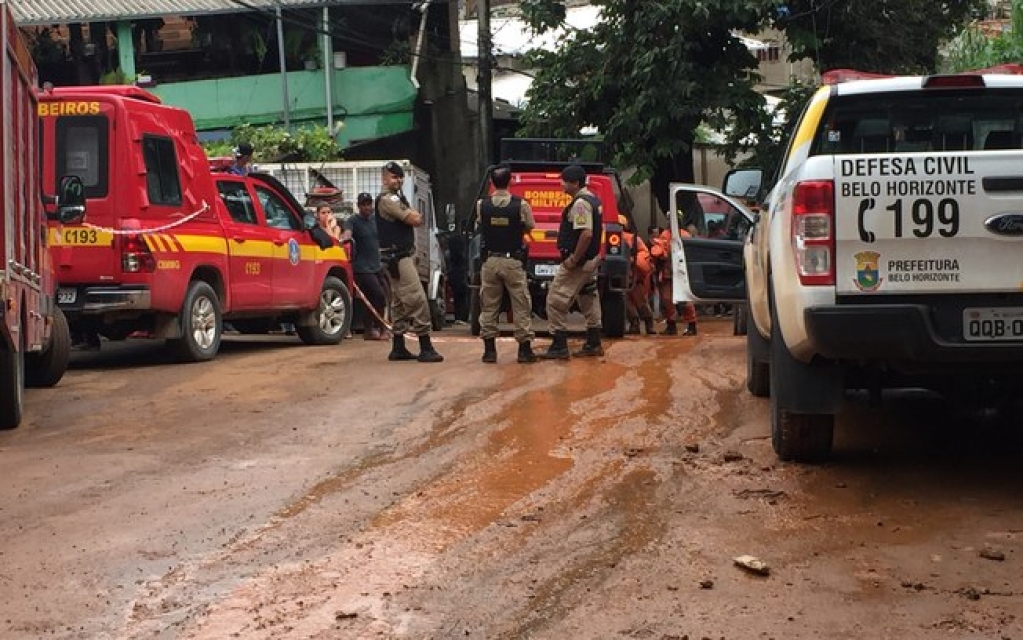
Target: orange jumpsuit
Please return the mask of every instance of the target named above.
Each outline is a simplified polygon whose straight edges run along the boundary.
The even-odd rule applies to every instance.
[[[652,314],[649,304],[650,285],[653,268],[649,249],[641,238],[631,232],[623,232],[624,241],[632,250],[632,267],[633,285],[627,293],[627,316],[631,324],[639,319],[652,320]]]
[[[669,228],[662,231],[658,237],[654,239],[650,252],[655,268],[660,275],[659,279],[658,292],[662,309],[669,327],[676,325],[676,311],[672,299],[672,272],[670,255],[671,239],[671,230]],[[696,324],[697,318],[695,307],[692,302],[685,302],[683,308],[683,322]],[[692,237],[690,233],[683,229],[679,229],[680,238]]]

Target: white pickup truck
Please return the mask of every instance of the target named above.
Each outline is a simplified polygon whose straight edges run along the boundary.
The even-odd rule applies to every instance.
[[[869,390],[877,400],[886,388],[923,388],[975,397],[998,398],[1019,395],[1023,374],[1023,76],[965,74],[952,76],[898,77],[842,83],[819,88],[798,120],[762,212],[743,246],[748,302],[748,389],[756,396],[771,396],[772,444],[782,460],[815,461],[830,456],[834,421],[847,389]]]

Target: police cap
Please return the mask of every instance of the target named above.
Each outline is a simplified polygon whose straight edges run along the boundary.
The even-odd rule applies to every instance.
[[[561,179],[566,182],[573,182],[581,185],[586,183],[586,173],[584,168],[578,165],[571,165],[564,168],[561,173]]]
[[[393,161],[389,161],[384,165],[383,170],[387,172],[396,177],[403,178],[404,176],[404,171],[402,167],[397,162]]]
[[[373,201],[372,195],[366,192],[363,192],[358,195],[357,200],[357,204],[372,203]]]

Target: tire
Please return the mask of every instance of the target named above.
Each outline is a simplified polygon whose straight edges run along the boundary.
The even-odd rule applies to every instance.
[[[478,287],[471,290],[470,297],[470,328],[472,336],[479,336],[481,332],[480,316],[481,306]]]
[[[180,316],[182,338],[171,341],[171,345],[182,359],[189,362],[199,362],[211,360],[219,351],[223,330],[223,321],[218,297],[213,288],[206,282],[199,280],[192,282],[187,291]]]
[[[20,425],[23,415],[25,372],[24,348],[16,350],[6,351],[0,351],[0,430],[14,429]]]
[[[742,306],[744,311],[746,328],[746,388],[755,397],[765,398],[770,396],[770,342],[761,335],[755,324],[748,319],[748,304]]]
[[[796,360],[791,356],[781,334],[772,298],[772,336],[769,344],[770,360],[771,430],[773,447],[780,460],[811,463],[825,461],[831,454],[833,444],[834,414],[795,412],[782,404],[781,385],[789,385],[813,374],[810,366]],[[759,334],[755,329],[747,334]]]
[[[748,328],[748,310],[746,304],[736,304],[733,309],[733,335],[736,336],[746,335]]]
[[[446,307],[444,295],[445,295],[445,287],[441,286],[440,291],[441,297],[433,300],[429,300],[429,306],[432,330],[435,331],[442,331],[446,324]]]
[[[601,306],[603,333],[607,338],[620,338],[624,336],[626,327],[626,296],[625,292],[607,292],[601,298],[600,302]]]
[[[70,333],[66,318],[61,310],[55,307],[53,317],[50,342],[42,353],[26,354],[26,374],[25,381],[27,387],[53,387],[61,380],[67,370],[70,357]]]
[[[351,297],[347,287],[341,280],[333,276],[329,276],[324,279],[317,310],[313,312],[314,323],[310,325],[300,325],[295,328],[299,337],[304,343],[312,345],[335,345],[340,343],[351,327],[353,312]]]

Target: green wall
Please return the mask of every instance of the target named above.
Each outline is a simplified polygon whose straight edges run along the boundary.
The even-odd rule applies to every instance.
[[[335,123],[344,122],[336,137],[343,148],[355,142],[399,133],[413,129],[413,112],[417,91],[409,79],[410,69],[406,66],[333,68],[332,87]],[[248,123],[257,125],[283,122],[282,83],[280,73],[251,76],[182,82],[159,85],[149,90],[167,103],[190,111],[198,130],[229,129],[239,124]],[[290,116],[292,124],[314,123],[326,124],[324,70],[288,71],[288,94],[291,105]]]

